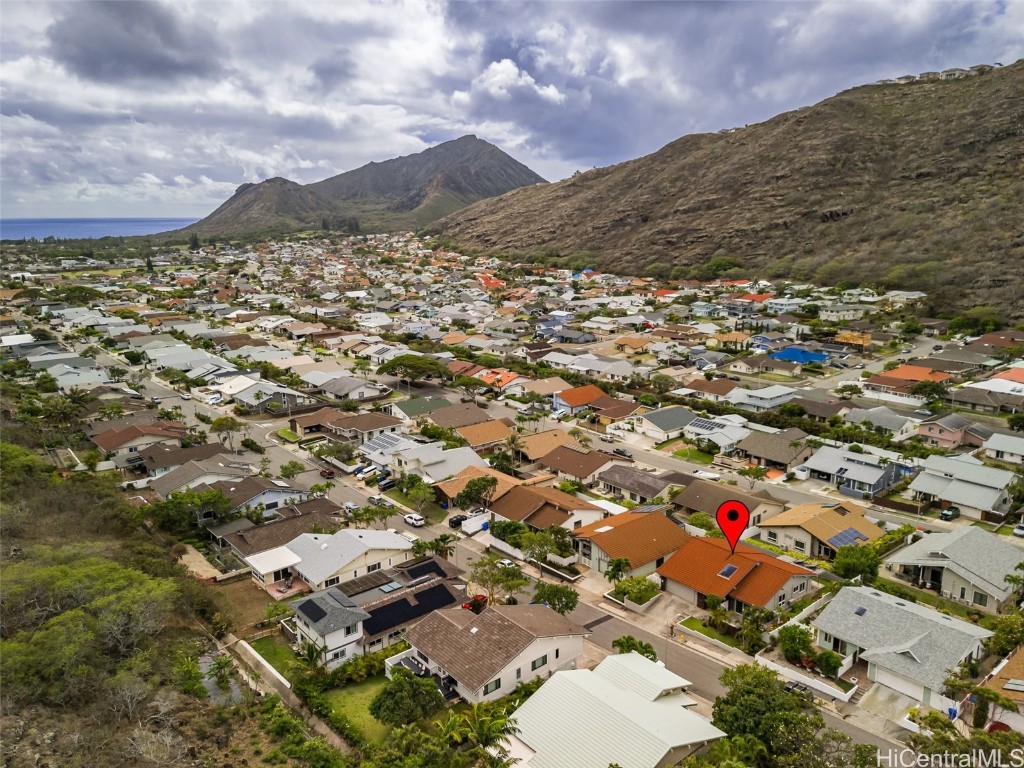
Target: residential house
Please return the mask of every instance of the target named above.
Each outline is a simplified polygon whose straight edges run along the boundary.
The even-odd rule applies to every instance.
[[[357,445],[363,445],[379,435],[398,432],[403,422],[399,418],[376,412],[346,414],[333,420],[326,425],[328,431],[338,439],[344,440]]]
[[[456,428],[455,432],[464,439],[475,450],[486,453],[499,447],[504,440],[514,433],[513,429],[502,420],[490,420],[484,422]]]
[[[986,457],[1016,465],[1024,464],[1024,436],[995,433],[986,440],[982,445]]]
[[[387,660],[386,673],[390,676],[395,665],[412,658],[424,674],[436,676],[443,692],[447,689],[467,702],[475,704],[498,699],[511,693],[519,685],[542,675],[549,675],[561,669],[574,668],[583,651],[583,640],[590,632],[544,605],[491,605],[478,615],[461,608],[436,610],[407,631],[405,638],[412,648]]]
[[[455,429],[485,422],[491,418],[486,411],[474,403],[460,403],[453,405],[449,405],[431,411],[424,416],[426,420],[443,429]]]
[[[798,406],[803,409],[803,416],[812,420],[823,423],[827,422],[833,415],[842,417],[851,410],[853,404],[849,401],[834,401],[824,402],[798,397],[790,401],[791,405]]]
[[[655,474],[628,464],[616,464],[599,473],[597,477],[602,493],[629,500],[641,504],[646,504],[657,498],[668,499],[673,489],[680,489],[693,482],[694,478],[689,475],[673,471],[667,471]]]
[[[726,400],[741,409],[756,412],[761,412],[774,409],[788,402],[798,395],[798,390],[782,385],[772,385],[759,389],[753,390],[741,387],[734,388],[727,396]]]
[[[1016,574],[1016,567],[1023,559],[1019,548],[992,533],[973,526],[964,526],[948,532],[930,533],[888,557],[885,568],[898,578],[906,580],[921,588],[933,590],[948,599],[960,602],[978,610],[995,613],[1014,607],[1017,599],[1015,589],[1005,581],[1006,576]]]
[[[747,420],[743,417],[733,413],[722,415],[696,418],[683,429],[683,436],[711,453],[731,453],[739,442],[751,434],[751,429],[746,428]]]
[[[556,376],[527,382],[523,384],[524,393],[534,393],[545,397],[549,397],[562,391],[573,388],[571,384]]]
[[[596,482],[599,474],[616,464],[631,463],[631,459],[627,459],[599,450],[578,449],[568,446],[560,446],[539,459],[539,465],[556,474],[558,480],[576,481],[591,488]]]
[[[198,486],[224,480],[239,480],[252,474],[253,469],[247,462],[234,461],[223,455],[219,455],[210,459],[192,460],[155,478],[147,486],[165,500],[172,493],[188,490]]]
[[[350,415],[345,411],[329,407],[320,409],[311,413],[294,416],[289,419],[289,430],[300,437],[304,437],[316,433],[327,432],[330,424],[335,420]]]
[[[808,557],[832,561],[839,547],[865,544],[876,540],[884,534],[884,530],[866,518],[866,510],[850,501],[839,502],[811,503],[797,505],[759,524],[763,539],[772,544]]]
[[[511,489],[499,499],[491,501],[489,508],[495,519],[511,520],[520,522],[534,530],[543,531],[553,527],[559,527],[574,530],[600,519],[604,514],[604,510],[593,503],[550,487],[538,487],[518,486]]]
[[[582,564],[603,574],[610,560],[623,558],[629,561],[628,576],[645,576],[652,573],[663,564],[674,552],[691,538],[682,528],[663,514],[653,513],[624,512],[573,530],[574,547]]]
[[[755,466],[761,466],[767,469],[787,472],[813,454],[816,449],[806,443],[807,434],[798,428],[792,428],[776,433],[754,431],[737,443],[732,458],[746,461]]]
[[[335,586],[294,600],[289,605],[296,612],[289,625],[295,628],[299,640],[311,644],[319,650],[319,662],[329,669],[333,668],[362,653],[363,622],[369,619],[370,615],[354,603],[351,599]]]
[[[607,657],[592,670],[584,669],[557,672],[513,713],[517,727],[508,744],[510,755],[527,768],[606,768],[610,764],[628,768],[660,768],[677,764],[693,752],[727,735],[693,710],[697,701],[686,694],[690,682],[635,652]]]
[[[274,516],[277,509],[303,500],[309,496],[309,492],[291,486],[285,481],[271,479],[256,475],[245,477],[238,477],[199,484],[193,487],[196,492],[220,491],[228,498],[231,504],[230,513],[235,514],[244,514],[255,511],[261,511],[264,517]],[[210,519],[208,515],[198,521]]]
[[[519,453],[521,458],[530,463],[535,462],[559,446],[568,446],[583,449],[581,445],[563,429],[558,428],[533,433],[524,433],[520,435],[521,447]]]
[[[238,531],[233,531],[218,535],[219,545],[223,547],[229,547],[233,554],[242,560],[252,555],[285,545],[301,534],[314,532],[318,530],[333,530],[340,526],[342,518],[342,509],[328,499],[318,498],[305,501],[288,508],[282,509],[281,512],[294,512],[295,514]]]
[[[861,586],[842,588],[812,622],[818,646],[836,652],[844,658],[839,670],[843,673],[859,663],[866,663],[866,679],[902,695],[900,702],[907,708],[925,706],[944,712],[957,708],[959,703],[943,696],[946,677],[964,661],[977,661],[985,657],[983,642],[993,635],[992,631],[937,611],[929,607]]]
[[[159,477],[191,461],[211,459],[219,455],[228,453],[227,447],[217,442],[184,448],[180,448],[175,445],[157,444],[137,452],[143,466],[147,474],[151,478]]]
[[[734,500],[743,503],[750,513],[748,530],[759,525],[773,516],[781,512],[784,506],[783,502],[777,500],[764,490],[752,492],[741,491],[734,486],[723,485],[703,479],[696,479],[688,485],[672,499],[673,503],[688,515],[701,511],[714,519],[720,506],[727,501]]]
[[[291,602],[295,617],[286,621],[285,628],[295,633],[296,639],[308,641],[323,650],[323,661],[330,669],[361,653],[376,651],[400,641],[405,629],[433,611],[459,604],[465,600],[464,585],[456,579],[463,572],[447,561],[434,557],[420,557],[387,569],[377,570]]]
[[[748,605],[773,610],[802,597],[813,584],[813,572],[800,566],[783,561],[762,550],[739,542],[734,551],[724,539],[708,537],[691,537],[656,571],[663,578],[665,591],[681,598],[699,608],[704,608],[709,595],[723,598],[726,609],[739,613]]]
[[[593,403],[607,396],[605,392],[595,385],[587,385],[562,391],[552,395],[553,411],[565,410],[572,415],[588,409]]]
[[[841,304],[833,304],[833,305],[820,308],[818,318],[824,322],[829,322],[840,323],[859,320],[866,314],[872,310],[870,306]]]
[[[971,455],[960,455],[946,456],[932,455],[921,461],[921,471],[909,486],[915,498],[936,503],[942,506],[957,506],[965,516],[976,520],[985,519],[1003,520],[1010,509],[1011,497],[1009,488],[1018,477],[1012,472],[987,466]]]
[[[420,418],[428,415],[435,410],[452,405],[449,401],[443,398],[423,398],[417,397],[406,400],[385,405],[383,412],[401,419],[406,424],[413,422]]]
[[[488,463],[468,446],[445,450],[442,442],[432,442],[398,450],[391,454],[389,467],[396,476],[403,473],[420,475],[426,483],[431,484],[454,476],[471,466],[484,467]]]
[[[842,417],[845,422],[853,424],[859,424],[874,431],[889,435],[897,442],[907,439],[917,434],[918,420],[899,413],[885,406],[879,406],[871,409],[853,408]]]
[[[680,388],[672,391],[671,394],[684,397],[693,397],[719,402],[728,401],[729,396],[738,386],[735,382],[725,379],[714,379],[710,381],[701,378],[697,378]]]
[[[448,479],[440,481],[433,485],[440,502],[447,502],[450,507],[454,506],[454,500],[464,489],[471,480],[481,477],[493,477],[497,482],[491,497],[491,501],[499,499],[515,487],[523,484],[523,481],[487,466],[470,466]]]
[[[249,556],[245,560],[256,583],[277,599],[301,589],[322,590],[338,584],[342,581],[392,566],[410,559],[412,546],[409,540],[393,531],[352,528],[340,530],[333,534],[315,533],[303,533],[284,545]],[[291,584],[296,577],[301,581],[299,585]]]
[[[660,443],[681,437],[684,429],[698,417],[696,413],[682,406],[660,408],[631,418],[635,430],[653,439],[656,443]]]
[[[829,446],[822,446],[796,470],[797,477],[808,476],[834,484],[841,494],[860,499],[871,498],[883,494],[896,483],[901,474],[901,465],[885,457],[881,457],[868,452],[855,452],[846,447],[840,449]]]
[[[319,391],[330,399],[338,401],[345,400],[353,400],[357,402],[366,402],[387,397],[392,391],[389,387],[375,382],[363,380],[352,376],[342,376],[329,379],[318,386]]]
[[[962,446],[979,447],[994,434],[993,430],[963,417],[955,413],[951,413],[944,416],[925,419],[919,424],[917,433],[929,445],[951,450]]]
[[[1019,647],[1004,659],[998,662],[982,684],[984,688],[999,694],[1016,703],[1017,709],[1005,708],[993,708],[989,714],[993,724],[998,723],[1018,733],[1024,733],[1024,692],[1021,683],[1024,678],[1024,647]],[[991,730],[999,730],[998,725]],[[987,729],[992,724],[986,724]]]
[[[138,454],[147,448],[156,445],[165,445],[169,447],[180,447],[180,442],[186,431],[184,425],[177,422],[160,421],[152,424],[143,424],[128,426],[121,429],[113,428],[94,434],[90,439],[97,447],[120,466],[141,463],[142,459]]]

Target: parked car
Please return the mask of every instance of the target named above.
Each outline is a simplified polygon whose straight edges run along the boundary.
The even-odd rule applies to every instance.
[[[421,515],[414,513],[409,513],[404,516],[404,521],[408,524],[414,527],[423,527],[426,521]]]
[[[359,508],[359,505],[351,501],[346,501],[343,506],[346,511],[353,511]]]
[[[944,346],[940,344],[937,344],[932,347],[933,352],[934,351],[942,351],[944,348]]]
[[[956,506],[951,506],[941,511],[939,516],[941,520],[950,521],[960,517],[962,511]]]
[[[216,394],[211,396],[206,399],[206,404],[211,406],[220,404],[223,400],[223,396],[219,394]]]
[[[478,507],[470,510],[467,514],[468,517],[474,517],[483,514],[487,511],[485,507]]]
[[[933,415],[931,411],[926,409],[918,409],[914,411],[915,415],[926,417],[930,417]]]
[[[617,455],[627,458],[631,458],[633,457],[632,453],[628,450],[624,448],[615,448],[612,452]]]
[[[502,559],[497,561],[496,565],[502,568],[509,568],[518,569],[516,563],[511,560],[507,559]]]
[[[322,468],[319,473],[321,477],[326,478],[333,478],[337,475],[334,470],[329,468]]]
[[[900,351],[904,354],[912,353],[914,348],[910,347],[905,347]]]
[[[397,486],[397,481],[391,478],[387,478],[379,482],[377,486],[378,490],[383,492],[391,489]]]
[[[163,401],[160,397],[154,396],[150,398],[150,399],[153,404],[159,404]]]
[[[192,399],[192,395],[188,392],[185,392],[180,395],[181,400],[183,400],[187,401]]]
[[[1012,532],[1013,535],[1019,537],[1024,537],[1024,523],[1018,523],[1015,527]]]
[[[720,474],[704,470],[697,470],[693,473],[694,477],[710,480],[716,480],[720,478]]]
[[[731,375],[727,377],[727,379],[732,381],[739,382],[741,381],[740,377],[735,375]]]
[[[357,479],[365,481],[379,474],[379,470],[375,467],[371,467],[366,469],[365,469],[357,475],[356,474]]]
[[[457,529],[460,528],[463,522],[468,519],[468,516],[464,514],[457,514],[448,519],[448,526],[453,529]]]
[[[607,435],[602,435],[600,438],[601,441],[607,443],[614,443],[615,439],[614,437]]]
[[[373,506],[377,506],[389,509],[395,508],[395,505],[387,498],[379,495],[375,495],[368,498],[368,503]]]

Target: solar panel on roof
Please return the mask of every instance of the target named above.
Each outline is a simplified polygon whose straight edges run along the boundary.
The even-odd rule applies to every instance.
[[[428,614],[437,609],[449,606],[458,601],[443,583],[422,591],[415,596],[416,604],[412,604],[407,596],[368,611],[372,617],[364,622],[364,630],[369,635],[374,635],[389,629],[395,628]]]
[[[724,423],[702,418],[697,418],[692,421],[690,427],[696,429],[713,430],[726,428],[724,427],[728,426]]]
[[[326,616],[326,611],[318,604],[313,600],[308,600],[299,605],[298,610],[311,621],[315,623]]]
[[[436,560],[432,559],[426,562],[407,569],[407,572],[410,578],[415,579],[430,574],[441,576],[445,576],[445,571]]]
[[[1016,692],[1024,692],[1024,680],[1016,679],[1011,679],[1004,684],[1003,689]]]
[[[867,536],[859,531],[855,528],[851,527],[839,533],[828,539],[828,543],[836,548],[853,544],[860,540],[867,540]]]

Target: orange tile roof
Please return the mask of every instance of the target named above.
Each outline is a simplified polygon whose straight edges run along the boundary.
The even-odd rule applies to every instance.
[[[622,513],[573,530],[574,537],[589,539],[612,558],[626,557],[634,569],[666,556],[685,544],[691,537],[679,526],[660,513]]]
[[[885,377],[899,380],[916,382],[921,381],[928,381],[941,382],[951,379],[950,375],[924,367],[905,364],[891,370],[884,372]]]
[[[1018,383],[1024,383],[1024,368],[1011,368],[996,374],[992,378],[997,379],[1006,380]]]
[[[751,546],[739,542],[734,555],[725,539],[705,537],[694,537],[684,544],[657,570],[658,574],[691,588],[702,594],[733,598],[745,604],[765,607],[790,578],[796,575],[812,576],[812,571],[785,562]],[[736,571],[727,578],[719,575],[727,565],[735,566]]]
[[[470,466],[461,472],[446,480],[435,483],[435,487],[450,498],[454,498],[463,490],[470,480],[480,477],[494,477],[498,481],[491,501],[497,500],[507,493],[513,488],[523,483],[519,480],[489,467]]]
[[[605,395],[604,391],[595,385],[586,385],[561,392],[558,396],[564,402],[572,407],[577,407],[584,406],[592,402]]]

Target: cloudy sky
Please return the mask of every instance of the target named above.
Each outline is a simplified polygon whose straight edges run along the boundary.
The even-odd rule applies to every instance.
[[[242,2],[189,1],[49,2],[3,0],[0,10],[0,195],[3,217],[203,216],[232,194],[237,185],[274,176],[310,182],[472,133],[497,145],[550,180],[647,154],[682,135],[757,122],[853,86],[899,75],[1024,58],[1024,0],[840,0],[833,2],[448,2],[421,0]]]

